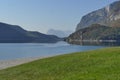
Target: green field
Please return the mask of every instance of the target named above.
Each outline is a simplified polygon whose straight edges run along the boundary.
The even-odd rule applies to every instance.
[[[58,56],[47,58],[35,61],[29,63],[14,67],[3,70],[0,71],[0,80],[120,80],[120,48],[118,47],[113,47],[115,48],[110,48],[95,50],[93,51],[81,52],[69,54]]]

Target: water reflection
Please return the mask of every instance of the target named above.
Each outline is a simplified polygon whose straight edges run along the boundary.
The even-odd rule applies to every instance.
[[[45,44],[41,43],[20,43],[12,44],[14,43],[8,44],[6,43],[0,44],[0,60],[9,60],[21,58],[25,58],[36,57],[40,57],[53,56],[58,55],[67,54],[75,52],[79,52],[84,51],[93,50],[97,49],[104,48],[104,46],[95,46],[91,45],[93,46],[89,46],[73,45],[68,44],[65,42],[60,42],[58,43],[43,43]]]

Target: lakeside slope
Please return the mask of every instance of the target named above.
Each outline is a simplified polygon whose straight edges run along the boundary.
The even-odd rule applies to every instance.
[[[81,52],[69,54],[58,56],[42,59],[38,60],[28,63],[24,64],[14,67],[2,70],[0,70],[0,80],[119,80],[120,78],[120,47],[113,47],[115,48],[110,48],[100,49],[92,51]]]

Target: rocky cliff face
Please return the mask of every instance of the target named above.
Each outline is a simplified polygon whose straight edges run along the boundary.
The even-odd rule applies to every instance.
[[[120,0],[118,1],[117,1],[103,8],[92,12],[82,17],[81,22],[77,25],[76,32],[75,32],[72,34],[67,38],[66,39],[67,42],[75,44],[78,44],[82,42],[82,43],[85,42],[120,42]]]
[[[92,12],[82,17],[81,21],[80,22],[77,26],[76,31],[80,30],[80,29],[88,27],[93,24],[99,24],[112,27],[120,27],[120,0],[118,1],[117,1],[103,8]]]

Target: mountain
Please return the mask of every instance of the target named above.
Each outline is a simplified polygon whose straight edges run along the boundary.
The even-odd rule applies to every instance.
[[[92,12],[82,17],[81,21],[80,22],[77,26],[76,31],[70,35],[70,36],[65,39],[67,42],[75,44],[81,44],[81,42],[120,42],[120,0],[119,0],[115,2],[114,2],[111,4],[103,8]]]
[[[48,35],[37,32],[24,30],[24,29],[19,26],[15,25],[5,24],[7,23],[1,23],[0,21],[0,43],[29,43],[33,42],[44,43],[51,43],[56,42],[62,39],[60,38],[59,38],[56,36],[52,35]]]
[[[115,42],[113,41],[118,42],[120,42],[119,39],[120,41],[120,27],[110,27],[98,24],[92,24],[91,26],[81,29],[70,35],[66,40],[67,41],[71,43],[72,42],[73,44],[76,40],[76,43],[78,40],[78,42],[82,41],[85,42],[83,41],[88,42],[98,42],[96,41],[100,42],[98,41],[102,42],[107,41]]]
[[[52,29],[51,29],[49,30],[48,30],[47,34],[51,35],[55,35],[62,38],[67,37],[73,32],[71,31],[64,31]]]
[[[80,22],[77,26],[76,31],[80,30],[80,29],[88,27],[93,24],[99,24],[111,27],[120,27],[120,0],[117,1],[103,8],[92,12],[82,17],[81,21]]]

